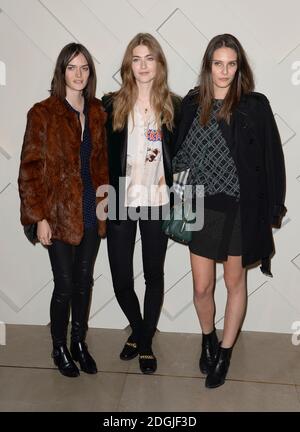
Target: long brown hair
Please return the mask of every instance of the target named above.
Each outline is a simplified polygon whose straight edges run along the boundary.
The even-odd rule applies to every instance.
[[[209,42],[202,61],[202,65],[199,79],[200,91],[199,102],[201,107],[200,122],[203,126],[208,123],[213,105],[214,93],[212,77],[212,61],[214,52],[218,49],[225,47],[233,49],[237,55],[237,71],[228,91],[221,108],[218,114],[218,118],[226,120],[228,124],[230,121],[230,114],[237,105],[242,95],[250,93],[254,88],[254,81],[253,74],[251,69],[245,52],[240,42],[232,34],[224,34],[216,36]]]
[[[156,60],[157,64],[157,69],[155,78],[151,89],[150,102],[155,113],[158,126],[165,124],[170,131],[173,126],[174,111],[169,88],[167,82],[168,75],[166,58],[158,41],[150,33],[139,33],[131,40],[126,49],[121,67],[121,72],[122,84],[120,89],[115,95],[113,105],[113,130],[122,130],[125,126],[129,114],[133,112],[134,105],[138,96],[138,88],[133,74],[132,67],[133,49],[140,45],[145,45]]]
[[[62,100],[64,100],[66,93],[65,73],[67,66],[74,58],[80,54],[84,55],[88,64],[90,73],[87,85],[83,91],[84,96],[88,101],[92,100],[95,96],[97,83],[96,76],[95,66],[91,55],[87,49],[83,45],[76,43],[70,43],[63,48],[58,56],[56,64],[53,78],[51,83],[51,87],[50,94],[57,97]]]

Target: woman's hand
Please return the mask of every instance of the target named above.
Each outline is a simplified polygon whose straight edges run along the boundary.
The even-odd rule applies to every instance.
[[[52,244],[51,240],[52,234],[50,226],[46,219],[42,219],[44,220],[38,222],[37,225],[37,235],[38,239],[42,245],[46,246]]]

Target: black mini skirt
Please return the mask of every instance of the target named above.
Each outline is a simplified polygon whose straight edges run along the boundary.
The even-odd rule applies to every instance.
[[[192,239],[189,244],[189,248],[191,253],[218,261],[226,261],[229,256],[238,256],[242,255],[241,231],[240,210],[239,206],[230,210],[222,211],[206,208],[204,208],[204,224],[202,230],[192,232]]]

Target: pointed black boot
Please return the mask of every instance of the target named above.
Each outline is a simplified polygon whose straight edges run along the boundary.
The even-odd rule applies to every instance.
[[[205,374],[209,374],[212,370],[215,364],[216,359],[219,347],[219,344],[215,328],[212,332],[206,335],[202,333],[202,349],[201,356],[199,362],[199,366],[201,373]]]
[[[71,355],[66,345],[61,345],[53,348],[52,357],[56,366],[57,366],[61,374],[68,377],[76,377],[80,375],[80,373],[76,365],[72,359]]]
[[[216,362],[214,369],[210,372],[206,378],[205,385],[208,388],[215,388],[220,386],[224,384],[229,367],[230,363],[230,360],[233,348],[224,348],[220,346]]]
[[[89,374],[96,374],[98,370],[97,371],[97,366],[95,361],[92,357],[88,351],[87,343],[83,342],[71,342],[71,346],[70,350],[73,358],[74,360],[79,362],[81,370]]]
[[[90,305],[92,294],[93,279],[89,269],[80,267],[80,275],[76,278],[75,274],[75,288],[72,297],[72,317],[71,340],[71,344],[70,349],[72,356],[75,361],[79,362],[81,370],[89,374],[97,374],[97,366],[95,361],[89,352],[87,344],[84,342],[88,328],[88,321]]]

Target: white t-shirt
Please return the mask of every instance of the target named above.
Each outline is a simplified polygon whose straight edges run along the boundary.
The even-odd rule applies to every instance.
[[[145,122],[137,106],[134,106],[134,125],[131,114],[128,119],[127,163],[126,170],[126,183],[125,206],[131,207],[144,206],[160,206],[165,204],[169,201],[167,190],[164,171],[162,148],[162,135],[161,130],[157,128],[155,118],[151,117]]]

